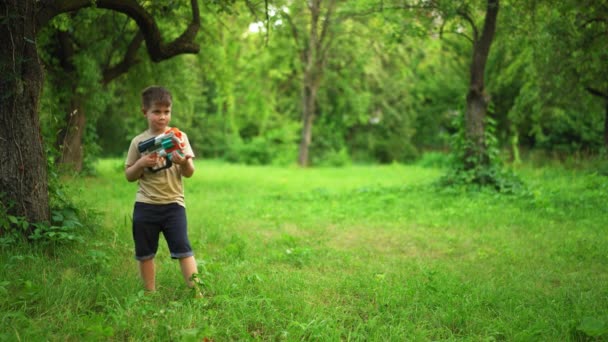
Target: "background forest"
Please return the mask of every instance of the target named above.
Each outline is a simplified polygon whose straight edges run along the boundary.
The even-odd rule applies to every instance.
[[[137,25],[124,14],[90,8],[55,17],[40,35],[39,43],[47,74],[40,110],[45,139],[62,161],[90,170],[96,157],[123,157],[131,137],[146,127],[140,115],[139,92],[149,84],[162,84],[174,92],[174,125],[189,133],[195,151],[203,158],[219,158],[241,164],[296,164],[302,129],[303,95],[306,68],[313,66],[317,84],[309,159],[311,165],[343,165],[351,163],[412,162],[428,151],[447,151],[464,110],[470,69],[473,28],[483,23],[484,3],[473,1],[459,5],[439,2],[430,10],[431,1],[412,6],[371,1],[337,1],[330,6],[322,2],[319,9],[326,35],[311,44],[310,23],[314,18],[304,2],[292,1],[248,2],[222,3],[211,1],[201,3],[201,29],[196,39],[202,48],[198,54],[179,55],[159,63],[151,62],[140,41],[134,50],[129,70],[113,78],[108,77],[107,68],[126,56],[137,37]],[[606,3],[589,1],[535,2],[502,1],[498,14],[496,33],[486,68],[486,95],[489,100],[489,120],[500,147],[508,154],[506,160],[517,160],[521,154],[533,151],[552,157],[575,155],[596,155],[605,149],[608,100],[606,20]],[[175,38],[186,25],[191,11],[185,2],[171,1],[161,6],[150,4],[167,41]],[[306,65],[306,53],[321,56],[317,64]],[[311,51],[310,45],[320,45],[320,51]],[[75,140],[68,132],[79,131]]]

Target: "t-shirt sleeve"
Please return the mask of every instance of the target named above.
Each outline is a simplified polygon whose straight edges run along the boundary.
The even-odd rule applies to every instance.
[[[125,162],[125,166],[130,166],[135,164],[140,157],[140,154],[137,145],[136,139],[132,139]]]
[[[191,155],[193,159],[195,156],[188,139],[187,134],[186,134],[182,132],[183,141],[184,145],[183,153],[186,155]]]

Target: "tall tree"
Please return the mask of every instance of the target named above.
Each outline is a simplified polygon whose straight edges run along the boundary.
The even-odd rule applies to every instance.
[[[490,102],[490,96],[486,93],[485,80],[486,66],[496,29],[499,7],[499,0],[486,0],[485,10],[480,10],[474,1],[456,2],[438,0],[432,2],[439,15],[439,19],[443,21],[441,28],[441,34],[446,33],[446,24],[451,23],[447,28],[447,32],[454,33],[467,37],[473,45],[469,67],[469,80],[463,124],[463,139],[459,143],[457,154],[458,162],[453,171],[457,174],[463,172],[464,178],[468,182],[484,184],[495,183],[493,172],[486,170],[492,166],[493,159],[488,148],[486,126],[488,109]],[[483,13],[483,23],[480,28],[479,19],[481,13]],[[464,29],[468,25],[470,29]]]
[[[309,165],[309,150],[312,139],[312,130],[315,117],[317,95],[323,76],[324,70],[333,38],[330,31],[333,20],[333,15],[336,8],[336,0],[312,0],[306,2],[306,9],[309,15],[310,22],[305,25],[298,25],[295,20],[286,10],[281,14],[286,18],[290,26],[302,66],[302,87],[301,91],[302,117],[302,127],[298,158],[298,164],[305,167]]]
[[[465,122],[465,137],[468,142],[465,155],[465,170],[472,169],[478,167],[477,163],[485,165],[490,162],[486,149],[485,126],[487,112],[490,99],[485,88],[485,71],[491,45],[493,41],[495,33],[499,6],[499,0],[488,0],[487,2],[484,23],[480,33],[479,29],[470,13],[465,10],[459,10],[459,15],[463,16],[466,21],[470,23],[473,33],[472,40],[473,46],[472,57],[470,67],[470,74],[469,87],[466,99]]]
[[[8,153],[3,153],[0,162],[0,186],[4,192],[2,202],[9,203],[11,215],[23,216],[30,222],[49,222],[50,216],[46,160],[38,116],[38,107],[42,87],[43,73],[36,43],[36,33],[55,16],[90,6],[121,12],[132,18],[137,24],[145,38],[147,50],[153,61],[160,61],[182,53],[197,53],[200,46],[193,41],[201,25],[197,0],[191,0],[192,21],[181,35],[171,42],[163,42],[162,34],[153,16],[135,0],[97,0],[61,1],[7,0],[0,2],[0,85],[0,123],[4,129],[0,130],[0,148]]]

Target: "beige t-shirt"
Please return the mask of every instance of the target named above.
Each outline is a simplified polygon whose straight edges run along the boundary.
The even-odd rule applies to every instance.
[[[171,167],[157,172],[152,172],[146,168],[142,176],[138,181],[139,185],[136,195],[135,201],[152,204],[160,204],[177,203],[185,208],[184,195],[181,172],[181,166],[174,163]],[[146,140],[155,136],[147,130],[132,139],[128,152],[127,158],[125,163],[127,167],[135,164],[142,155],[138,150],[138,146],[139,142]],[[183,150],[184,154],[194,156],[186,134],[182,131],[182,140],[185,146]]]

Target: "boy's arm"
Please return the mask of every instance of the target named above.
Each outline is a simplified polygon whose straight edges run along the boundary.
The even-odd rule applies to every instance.
[[[153,154],[144,155],[133,164],[134,165],[127,164],[125,170],[125,174],[126,178],[129,182],[133,182],[141,178],[144,172],[145,168],[149,167],[153,167],[156,165],[158,158],[156,153],[151,153]]]
[[[174,151],[172,157],[172,161],[177,164],[180,165],[181,175],[184,177],[188,178],[192,176],[195,170],[193,159],[192,155],[188,154],[184,156],[182,156],[176,151]]]
[[[184,132],[182,132],[182,140],[185,146],[182,151],[184,155],[183,156],[174,151],[172,158],[172,161],[177,163],[180,167],[181,176],[188,178],[192,176],[195,170],[193,161],[194,157],[194,153],[189,142],[188,135]]]

